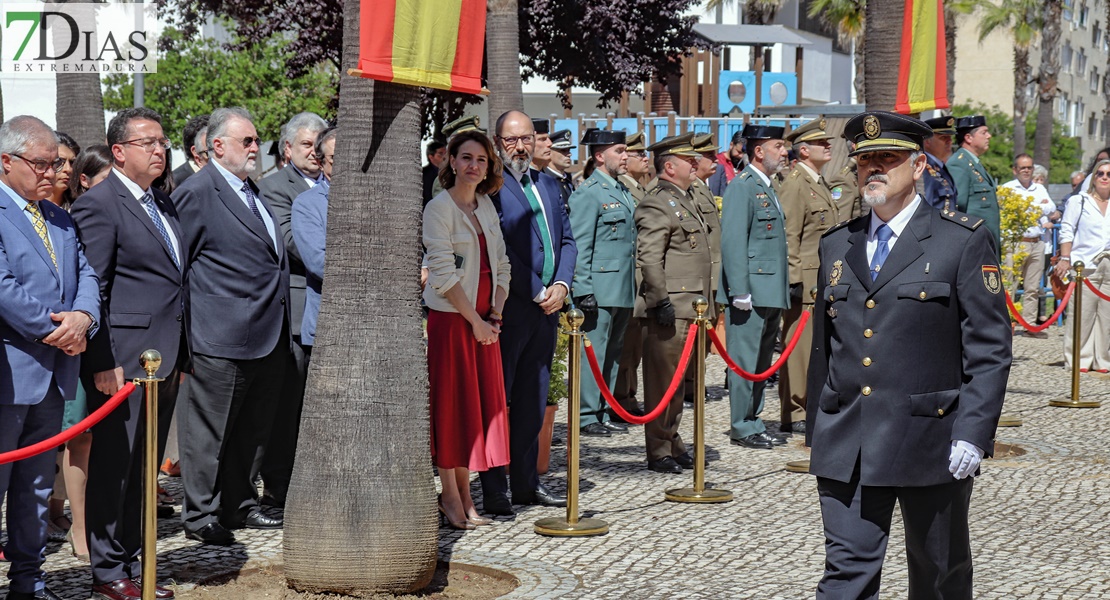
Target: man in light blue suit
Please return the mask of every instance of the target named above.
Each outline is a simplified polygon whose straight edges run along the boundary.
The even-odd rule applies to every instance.
[[[98,278],[84,257],[69,214],[43,199],[50,196],[56,171],[64,164],[57,154],[58,141],[53,131],[35,117],[18,116],[0,125],[0,298],[0,331],[4,356],[0,363],[0,453],[28,446],[59,433],[65,399],[75,396],[81,354],[97,326],[94,316],[100,314]],[[8,543],[4,550],[11,563],[9,600],[50,599],[59,598],[45,587],[43,565],[47,540],[47,502],[52,489],[55,453],[46,452],[24,460],[0,466],[0,497],[7,493]]]
[[[316,143],[316,155],[323,177],[317,185],[297,196],[292,205],[291,216],[291,232],[296,246],[300,250],[306,273],[306,292],[301,331],[301,342],[305,349],[306,355],[310,356],[314,342],[320,306],[325,259],[328,202],[333,171],[336,128],[330,127],[319,133]],[[299,422],[299,410],[295,422]],[[295,448],[296,437],[293,444]]]

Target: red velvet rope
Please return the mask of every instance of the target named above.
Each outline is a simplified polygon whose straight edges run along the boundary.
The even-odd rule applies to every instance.
[[[133,382],[128,382],[101,407],[70,428],[47,439],[26,447],[0,454],[0,464],[5,464],[21,460],[55,449],[76,437],[98,423],[122,403],[134,390],[136,386]]]
[[[805,327],[809,320],[811,315],[810,311],[803,311],[794,335],[776,362],[767,370],[760,374],[752,374],[745,371],[730,358],[724,345],[720,340],[714,329],[708,329],[709,337],[728,367],[741,378],[754,382],[765,381],[781,368],[795,348]]]
[[[591,345],[586,343],[585,352],[589,365],[603,397],[612,409],[619,417],[632,424],[645,424],[659,417],[666,408],[684,379],[687,368],[696,340],[697,323],[690,323],[685,344],[678,366],[668,389],[655,409],[641,417],[634,416],[626,411],[618,402],[607,385]]]
[[[1099,291],[1090,281],[1089,279],[1084,278],[1084,282],[1090,291],[1092,291],[1096,296],[1105,301],[1110,301],[1110,296],[1108,296]]]
[[[1073,293],[1075,286],[1075,281],[1069,283],[1061,302],[1054,314],[1042,324],[1035,326],[1026,322],[1016,308],[1008,291],[1004,291],[1005,296],[1008,308],[1015,319],[1027,332],[1040,332],[1046,329],[1059,319],[1070,299]]]

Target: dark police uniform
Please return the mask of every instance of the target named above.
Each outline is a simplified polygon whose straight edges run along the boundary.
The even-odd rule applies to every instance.
[[[876,213],[830,230],[821,241],[813,355],[810,367],[807,443],[811,448],[810,472],[817,476],[826,538],[826,573],[817,591],[817,598],[875,598],[895,500],[901,505],[909,560],[909,598],[971,599],[971,556],[967,520],[973,478],[954,479],[948,468],[953,441],[968,441],[990,456],[1011,362],[1010,325],[1002,292],[997,255],[982,219],[959,213],[935,211],[918,198],[902,210],[912,212],[873,281],[867,251],[869,237],[880,222]],[[845,136],[874,136],[871,145],[856,151],[908,149],[903,145],[882,146],[885,139],[921,141],[923,124],[903,115],[876,112],[859,115],[847,123]]]
[[[546,173],[554,178],[559,183],[560,189],[560,193],[564,207],[569,212],[569,198],[575,188],[572,175],[569,173],[561,173],[549,166],[545,170]],[[571,131],[564,129],[550,134],[550,138],[553,151],[568,151],[576,146],[571,142]]]
[[[921,179],[921,186],[918,191],[922,194],[926,202],[932,207],[940,210],[953,211],[957,206],[957,195],[955,183],[945,164],[929,152],[925,152],[927,160],[925,171]],[[956,135],[955,118],[948,116],[931,119],[924,121],[932,130],[934,135]]]

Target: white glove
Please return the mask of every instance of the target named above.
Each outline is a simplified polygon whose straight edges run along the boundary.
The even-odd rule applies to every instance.
[[[949,470],[955,479],[960,480],[974,474],[979,467],[984,453],[980,448],[968,442],[959,440],[954,440],[951,445]]]
[[[732,300],[732,306],[740,310],[748,311],[752,310],[752,299],[751,294],[746,294],[742,296],[734,296]]]

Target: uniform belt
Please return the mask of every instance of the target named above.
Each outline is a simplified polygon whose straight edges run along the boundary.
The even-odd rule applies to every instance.
[[[1024,242],[1037,242],[1042,240],[1039,236],[1027,236],[1022,238],[1023,243]]]

